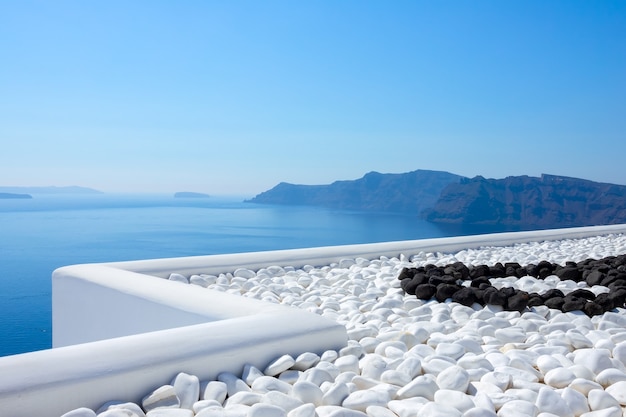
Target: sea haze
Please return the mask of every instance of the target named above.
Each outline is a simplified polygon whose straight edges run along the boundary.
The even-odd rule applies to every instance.
[[[310,207],[262,205],[243,202],[243,198],[217,197],[202,199],[184,199],[161,195],[34,195],[33,200],[0,200],[0,319],[0,356],[51,348],[51,274],[54,269],[69,264],[245,252],[416,239],[491,232],[497,229],[451,227],[443,228],[413,216],[336,210]]]

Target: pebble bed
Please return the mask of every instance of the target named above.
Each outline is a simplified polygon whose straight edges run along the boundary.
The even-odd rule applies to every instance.
[[[399,277],[404,268],[419,268],[429,264],[443,266],[461,262],[467,266],[517,262],[522,265],[537,264],[543,261],[559,264],[626,254],[626,236],[621,233],[590,238],[517,244],[509,247],[486,247],[450,253],[421,253],[401,255],[397,258],[348,259],[323,267],[303,267],[273,266],[256,271],[240,269],[228,274],[184,276],[173,272],[169,279],[218,291],[222,291],[305,309],[346,325],[349,344],[339,351],[307,352],[295,357],[280,355],[263,370],[247,365],[240,376],[224,372],[214,381],[199,381],[196,376],[182,373],[146,395],[140,404],[108,402],[98,410],[82,408],[65,413],[62,417],[353,417],[487,417],[491,416],[510,417],[626,417],[626,311],[622,306],[595,316],[579,311],[564,312],[544,305],[529,306],[521,311],[507,311],[502,306],[473,304],[468,306],[452,301],[422,300],[403,291]],[[584,288],[597,295],[611,291],[608,287],[561,279],[553,275],[542,278],[512,276],[490,279],[490,285],[498,289],[511,288],[539,294],[555,288],[566,294]]]

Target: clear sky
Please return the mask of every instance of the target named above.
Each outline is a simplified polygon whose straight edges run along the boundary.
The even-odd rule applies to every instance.
[[[0,185],[82,185],[110,192],[156,192],[193,191],[221,194],[255,195],[283,181],[302,184],[324,184],[341,179],[356,179],[370,171],[397,173],[421,169],[443,170],[466,176],[500,177],[546,173],[626,184],[626,1],[400,1],[210,1],[66,1],[0,0]]]

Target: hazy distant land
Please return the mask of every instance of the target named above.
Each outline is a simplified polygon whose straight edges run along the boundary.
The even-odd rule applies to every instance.
[[[0,199],[30,199],[34,198],[32,196],[28,194],[14,193],[10,193],[0,192]]]
[[[0,193],[35,194],[102,194],[102,192],[91,188],[76,186],[64,186],[60,187],[54,186],[29,186],[25,187],[17,186],[0,186]]]
[[[208,198],[211,196],[210,195],[202,193],[193,192],[189,192],[185,191],[187,192],[177,192],[174,194],[174,198]]]
[[[576,178],[544,174],[540,177],[513,176],[502,179],[487,179],[481,176],[469,178],[441,171],[419,170],[402,174],[385,174],[370,172],[360,179],[348,181],[338,181],[328,185],[296,185],[283,182],[247,201],[264,204],[311,205],[331,208],[383,212],[409,213],[433,223],[452,224],[512,226],[522,228],[549,228],[626,223],[626,186],[596,182]]]

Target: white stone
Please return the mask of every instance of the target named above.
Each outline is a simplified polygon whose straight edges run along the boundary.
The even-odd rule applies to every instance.
[[[620,370],[613,368],[609,368],[602,371],[596,376],[595,381],[602,385],[605,388],[616,383],[620,381],[626,381],[626,373]]]
[[[172,380],[171,384],[174,388],[176,394],[180,401],[180,408],[188,409],[192,409],[194,403],[199,400],[200,383],[197,376],[181,372]]]
[[[429,402],[423,406],[420,410],[418,415],[421,417],[462,417],[462,413],[453,407],[448,405]]]
[[[466,392],[468,388],[470,380],[468,372],[460,366],[454,365],[444,370],[437,375],[436,381],[438,386],[442,389],[446,389],[458,391],[462,392]]]
[[[359,373],[359,358],[354,355],[345,355],[347,356],[342,356],[336,359],[334,363],[337,368],[339,368],[340,372],[352,372]]]
[[[244,268],[238,268],[233,272],[233,276],[247,279],[251,279],[256,277],[256,273],[254,271]]]
[[[96,413],[92,410],[88,408],[82,407],[70,411],[66,413],[65,413],[60,417],[96,417]]]
[[[547,412],[555,414],[562,417],[575,417],[572,411],[559,394],[548,387],[540,389],[537,398],[535,405],[536,405],[539,412]]]
[[[397,370],[390,369],[385,371],[384,371],[380,378],[381,382],[392,384],[402,387],[411,382],[412,380],[411,376],[401,371]]]
[[[168,280],[176,282],[180,282],[182,283],[189,284],[189,282],[188,278],[181,274],[177,273],[171,273],[168,279]]]
[[[241,391],[229,396],[225,402],[224,406],[229,407],[235,405],[243,405],[250,406],[254,404],[262,401],[263,395],[260,393],[249,391]]]
[[[596,382],[588,380],[581,378],[577,378],[570,384],[570,388],[574,389],[579,392],[586,396],[587,396],[590,391],[596,389],[602,390],[602,386]]]
[[[129,402],[109,402],[104,404],[97,410],[97,414],[110,410],[119,409],[128,411],[132,413],[138,417],[145,417],[145,413],[140,406],[135,403]]]
[[[562,390],[561,396],[565,402],[570,408],[575,416],[579,416],[582,414],[590,411],[589,405],[586,396],[579,392],[571,388],[567,387]]]
[[[552,369],[545,374],[544,378],[544,382],[548,385],[555,388],[562,388],[567,387],[570,383],[576,379],[576,375],[572,371],[567,368],[555,368],[557,369]]]
[[[211,381],[206,384],[203,390],[202,399],[207,400],[214,400],[222,404],[223,404],[226,398],[228,392],[226,383],[219,381]]]
[[[435,349],[436,354],[449,357],[457,360],[462,357],[465,352],[465,348],[461,345],[456,343],[439,343]]]
[[[192,407],[192,411],[197,414],[198,413],[204,409],[212,407],[216,407],[221,408],[223,407],[222,403],[219,402],[215,400],[198,400]]]
[[[422,371],[421,361],[418,357],[410,356],[406,358],[398,365],[397,370],[406,374],[412,379],[419,375]]]
[[[512,375],[502,372],[494,371],[495,372],[490,372],[481,377],[480,382],[488,383],[493,385],[499,388],[503,392],[510,388],[512,384]]]
[[[252,391],[257,392],[262,394],[271,391],[277,391],[285,394],[289,394],[293,387],[289,384],[276,378],[268,376],[262,376],[255,379],[251,387]]]
[[[316,417],[316,406],[310,403],[306,403],[302,405],[291,410],[287,415],[287,417]]]
[[[265,393],[262,397],[262,403],[272,404],[277,406],[288,412],[304,404],[302,401],[298,399],[277,391],[272,391]]]
[[[617,344],[616,345],[612,351],[612,357],[617,360],[619,360],[622,364],[626,366],[626,342],[621,342]]]
[[[177,408],[180,406],[180,401],[176,394],[174,387],[170,385],[165,385],[158,388],[143,398],[142,403],[142,408],[147,411],[160,407],[164,407]]]
[[[148,411],[146,414],[146,417],[193,417],[194,415],[193,411],[189,409],[171,408],[159,408]]]
[[[367,354],[362,358],[360,360],[361,375],[365,377],[371,378],[379,380],[382,374],[387,368],[387,363],[383,357],[378,354],[374,353],[372,354]]]
[[[367,407],[366,412],[365,412],[368,417],[399,417],[389,409],[386,407],[378,406],[376,405],[372,405]]]
[[[440,404],[444,404],[453,407],[461,412],[465,412],[470,409],[475,407],[475,403],[470,396],[462,392],[453,390],[441,389],[435,392],[434,398],[434,402]]]
[[[329,389],[325,392],[322,398],[322,403],[325,405],[333,405],[337,406],[341,405],[345,398],[347,398],[350,393],[350,389],[346,383],[333,383]]]
[[[398,390],[396,395],[397,399],[406,399],[419,396],[427,399],[433,402],[435,393],[439,388],[435,380],[422,375],[417,377],[408,384]]]
[[[536,363],[537,367],[541,372],[545,374],[554,369],[559,368],[563,366],[556,358],[551,355],[541,355],[537,358]]]
[[[329,381],[327,382],[332,382],[334,378],[326,371],[316,368],[312,368],[304,372],[301,379],[311,382],[319,386],[324,382]]]
[[[401,417],[413,417],[418,416],[421,409],[428,402],[425,398],[419,397],[415,397],[406,399],[398,400],[393,400],[388,403],[388,408],[398,416]]]
[[[475,407],[469,410],[467,410],[464,414],[463,412],[463,417],[497,417],[497,414],[492,410],[483,408]]]
[[[534,403],[523,400],[513,400],[502,405],[502,406],[497,413],[497,417],[535,417],[538,413],[538,409]]]
[[[248,413],[248,417],[286,417],[287,413],[281,408],[275,405],[262,403],[258,403],[251,406]]]
[[[295,359],[291,356],[286,354],[272,361],[263,371],[265,375],[270,376],[275,376],[286,370],[290,369],[295,363]]]
[[[605,391],[608,393],[618,401],[621,406],[626,406],[626,381],[619,381],[607,387]]]
[[[295,362],[291,369],[302,371],[305,371],[310,368],[316,365],[320,360],[320,356],[312,352],[307,352],[300,354],[295,360]]]
[[[366,408],[371,405],[386,406],[391,399],[390,395],[386,392],[374,389],[368,389],[366,390],[361,390],[350,393],[346,399],[342,402],[342,406],[348,408],[365,412]]]
[[[585,366],[595,374],[599,374],[603,370],[613,367],[610,356],[610,351],[606,349],[580,349],[575,351],[574,362],[575,364],[579,364]]]
[[[256,379],[260,377],[265,376],[258,368],[247,363],[244,367],[241,378],[247,385],[251,386]]]
[[[311,382],[305,381],[297,381],[293,386],[291,393],[294,397],[298,399],[304,403],[310,403],[316,406],[322,405],[323,392],[319,387]]]
[[[622,417],[623,413],[621,408],[616,406],[617,407],[612,407],[594,411],[591,411],[580,415],[580,417]]]

